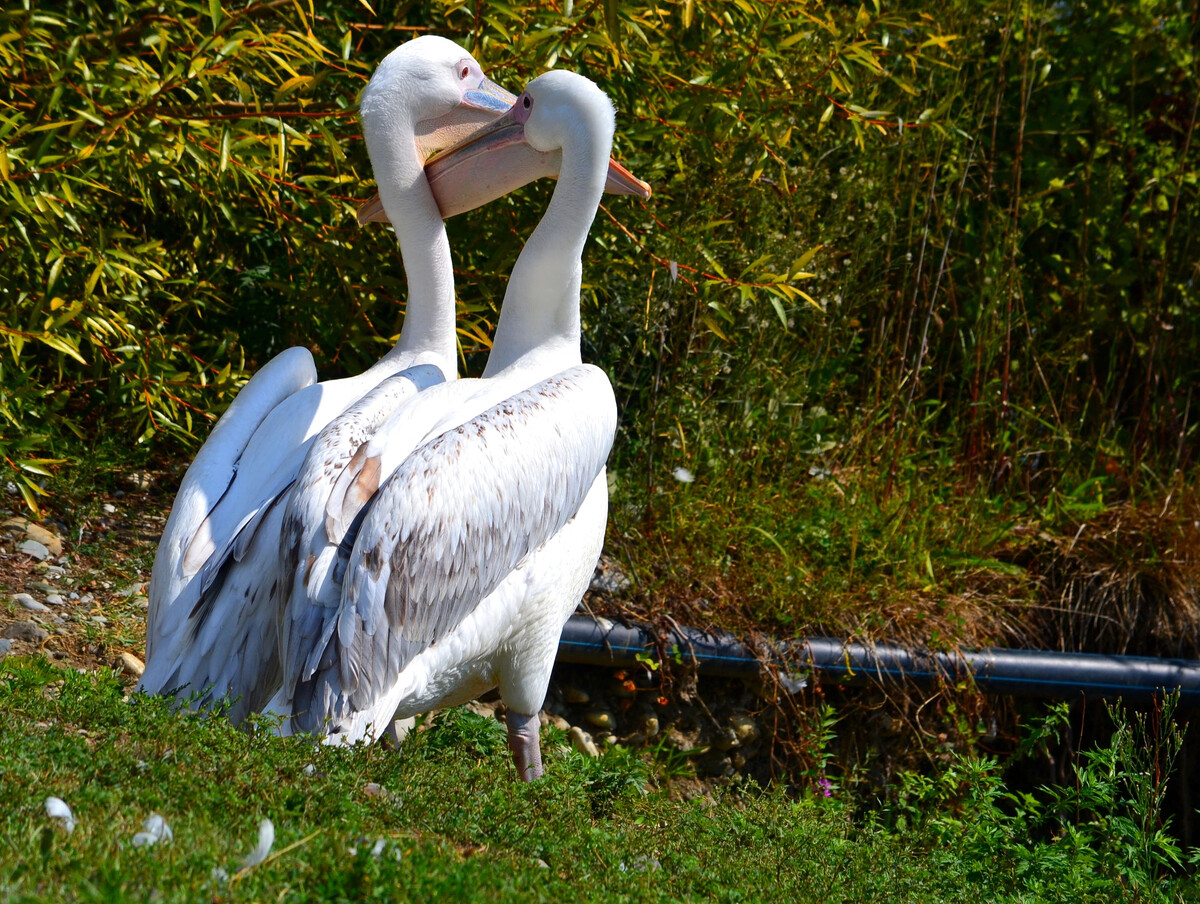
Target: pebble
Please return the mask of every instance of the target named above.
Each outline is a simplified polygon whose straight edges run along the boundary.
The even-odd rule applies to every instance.
[[[153,483],[153,475],[145,471],[135,471],[121,476],[120,480],[132,489],[137,490],[144,491],[150,488]]]
[[[140,678],[145,670],[145,665],[139,658],[128,652],[122,652],[119,657],[119,662],[120,666],[124,672],[136,678]]]
[[[49,633],[44,629],[32,621],[18,621],[9,625],[4,631],[3,636],[10,639],[36,642],[40,642],[49,638]]]
[[[735,732],[730,727],[716,733],[711,744],[716,750],[723,751],[728,751],[739,746],[740,742]]]
[[[89,593],[78,597],[78,601],[82,604],[91,604],[94,600],[94,596]]]
[[[569,685],[564,688],[564,696],[567,702],[573,704],[582,704],[590,702],[590,696],[584,689]]]
[[[686,752],[695,748],[695,744],[694,740],[681,732],[677,728],[672,728],[666,736],[665,742],[668,747],[680,752]]]
[[[30,581],[25,583],[27,588],[44,594],[55,592],[59,589],[55,585],[44,581]]]
[[[0,640],[0,658],[3,658],[10,650],[13,642],[12,639],[6,638]]]
[[[615,730],[616,720],[612,713],[602,710],[591,710],[585,714],[586,721],[595,727],[609,731]]]
[[[610,559],[604,557],[598,562],[589,586],[592,591],[611,594],[619,594],[629,590],[632,586],[632,582],[616,563]]]
[[[658,718],[653,715],[649,715],[643,720],[642,729],[647,737],[653,737],[657,735],[660,727]]]
[[[45,602],[50,605],[57,606],[61,606],[65,605],[65,601],[60,594],[51,592],[47,594],[45,598]]]
[[[730,726],[741,744],[749,744],[756,740],[759,736],[759,729],[756,722],[747,715],[736,714],[730,718]]]
[[[116,506],[110,503],[104,503],[102,506],[102,511],[107,514],[114,514],[118,512]]]
[[[105,617],[101,616],[91,616],[87,619],[91,622],[100,626],[106,626],[109,624],[109,620]]]
[[[26,593],[17,593],[12,596],[13,601],[30,611],[41,612],[49,611],[48,607],[39,602],[30,595]]]
[[[569,737],[573,747],[580,753],[591,758],[599,758],[599,751],[590,735],[577,726],[572,726],[569,732]]]
[[[372,782],[364,783],[363,791],[366,796],[373,798],[377,798],[385,800],[391,796],[387,790],[377,783]]]
[[[44,560],[50,556],[50,551],[46,546],[36,540],[26,539],[17,545],[18,551],[38,560]]]

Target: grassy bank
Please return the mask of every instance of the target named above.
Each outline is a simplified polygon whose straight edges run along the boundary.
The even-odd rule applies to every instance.
[[[128,690],[112,672],[82,675],[37,659],[6,659],[0,667],[0,794],[7,803],[0,818],[0,893],[9,901],[380,900],[747,900],[922,902],[977,901],[1186,901],[1200,888],[1163,870],[1180,857],[1145,824],[1136,772],[1143,765],[1130,745],[1116,745],[1083,776],[1092,797],[1064,798],[1043,805],[1007,793],[993,763],[958,759],[938,779],[905,778],[899,802],[884,810],[863,809],[838,790],[795,798],[741,786],[684,801],[662,793],[663,762],[615,748],[596,761],[567,751],[562,735],[546,728],[542,742],[550,752],[548,779],[528,788],[513,781],[500,726],[463,710],[445,713],[396,752],[376,748],[326,749],[260,731],[239,733],[220,720],[172,715],[161,701],[125,697]],[[263,819],[271,819],[276,837],[269,860],[243,869]],[[165,817],[174,839],[140,847],[132,841],[152,812]],[[77,822],[72,833],[44,810],[49,795],[67,801]],[[1051,810],[1083,802],[1089,818],[1055,828]]]

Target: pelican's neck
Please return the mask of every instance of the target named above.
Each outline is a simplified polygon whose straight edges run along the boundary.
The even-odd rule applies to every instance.
[[[456,353],[454,280],[449,244],[441,215],[423,171],[423,161],[418,157],[413,124],[398,118],[380,124],[364,114],[363,126],[382,202],[396,233],[406,274],[408,295],[402,333],[396,345],[382,361],[389,362],[400,357],[411,358],[413,363],[432,363],[442,368],[448,378],[453,376]]]
[[[550,204],[515,263],[503,301],[492,348],[483,376],[487,378],[523,359],[551,374],[580,362],[580,297],[582,273],[582,251],[604,189],[613,128],[582,120],[563,142],[562,165]]]

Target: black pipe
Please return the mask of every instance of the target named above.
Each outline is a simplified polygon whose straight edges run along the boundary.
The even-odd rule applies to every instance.
[[[1200,705],[1200,661],[1051,651],[995,649],[954,652],[915,651],[892,645],[868,645],[818,637],[771,645],[767,664],[785,671],[809,669],[822,680],[849,685],[972,681],[980,691],[1015,696],[1073,699],[1079,697],[1122,697],[1134,701],[1147,701],[1166,690],[1179,692],[1181,705]],[[638,654],[658,659],[660,649],[706,674],[748,678],[760,674],[760,659],[733,635],[709,633],[685,626],[668,632],[661,649],[648,629],[574,615],[563,629],[557,658],[561,662],[618,667],[636,665]]]

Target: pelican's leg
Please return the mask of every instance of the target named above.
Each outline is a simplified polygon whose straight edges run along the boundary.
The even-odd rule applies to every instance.
[[[393,720],[383,734],[381,740],[384,746],[395,749],[400,746],[415,726],[415,717]]]
[[[540,721],[537,714],[528,715],[509,710],[506,715],[508,746],[512,752],[518,775],[525,782],[536,780],[544,774],[541,760],[539,735]]]

